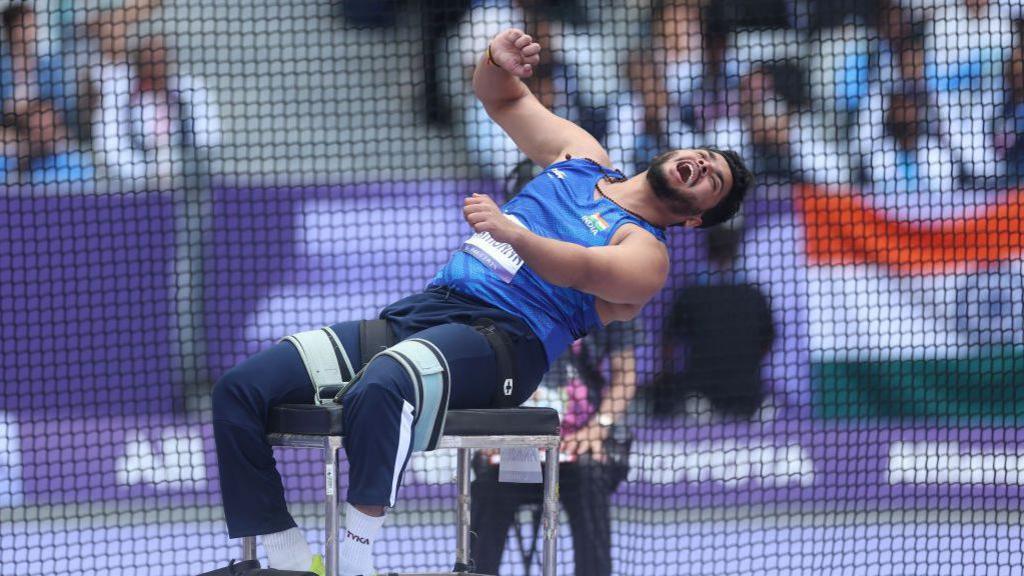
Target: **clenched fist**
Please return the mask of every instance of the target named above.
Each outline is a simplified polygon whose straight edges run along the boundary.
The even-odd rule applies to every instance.
[[[464,202],[463,214],[465,219],[476,232],[488,232],[495,241],[513,244],[519,234],[523,232],[524,228],[514,222],[500,210],[496,203],[487,195],[475,193],[471,196],[466,198]]]
[[[516,77],[525,78],[532,75],[535,67],[540,61],[541,46],[533,40],[531,36],[518,29],[512,28],[500,33],[492,39],[489,46],[491,60],[500,67]]]

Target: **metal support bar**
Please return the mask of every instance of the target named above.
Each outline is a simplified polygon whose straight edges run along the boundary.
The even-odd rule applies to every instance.
[[[556,436],[550,435],[487,435],[483,436],[443,436],[437,448],[471,448],[480,449],[514,447],[534,447],[541,448],[549,446]]]
[[[543,515],[542,520],[543,539],[542,576],[555,576],[557,564],[557,534],[559,509],[558,504],[559,446],[558,440],[548,446],[545,465]]]
[[[338,452],[341,442],[341,438],[336,436],[327,436],[323,442],[324,458],[325,502],[325,576],[336,576],[338,571],[339,551],[338,535],[339,531],[339,518],[336,473],[337,469]]]
[[[458,489],[457,504],[456,562],[454,572],[466,572],[472,569],[471,563],[470,544],[471,508],[470,483],[471,449],[461,448],[457,452],[457,485]]]
[[[256,560],[256,548],[257,544],[255,536],[242,537],[242,561],[251,560]]]
[[[549,446],[555,436],[547,435],[531,435],[513,436],[490,435],[486,436],[443,436],[437,448],[471,448],[478,449],[528,446],[542,448]],[[318,435],[273,433],[268,435],[268,440],[272,446],[302,447],[319,449],[323,447],[323,435]]]

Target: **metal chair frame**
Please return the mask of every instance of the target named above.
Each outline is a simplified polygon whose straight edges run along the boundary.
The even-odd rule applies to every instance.
[[[560,440],[558,435],[507,435],[496,434],[483,436],[444,436],[439,443],[438,449],[454,449],[458,450],[456,479],[457,485],[457,511],[456,556],[454,570],[449,572],[406,574],[402,576],[472,576],[473,565],[470,556],[470,475],[472,450],[512,447],[531,447],[548,449],[548,455],[545,462],[543,509],[542,514],[543,541],[542,560],[542,576],[555,576],[557,557],[558,501],[558,455]],[[318,449],[324,454],[325,552],[326,576],[338,576],[339,531],[338,498],[336,485],[338,453],[342,445],[342,435],[277,434],[267,435],[271,446]],[[256,537],[244,537],[242,541],[244,561],[256,559]]]

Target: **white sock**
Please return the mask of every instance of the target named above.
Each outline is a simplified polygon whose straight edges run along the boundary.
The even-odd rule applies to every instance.
[[[268,556],[269,567],[280,570],[308,571],[312,564],[312,553],[304,535],[296,526],[284,531],[263,535],[261,539]]]
[[[342,535],[343,540],[339,550],[340,570],[340,576],[368,576],[374,573],[372,553],[373,543],[378,536],[384,521],[384,516],[375,517],[364,514],[350,504],[345,504],[345,531]]]

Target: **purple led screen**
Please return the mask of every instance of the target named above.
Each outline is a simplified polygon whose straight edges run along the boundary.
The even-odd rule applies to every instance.
[[[79,418],[169,411],[184,392],[172,386],[175,317],[173,265],[174,251],[174,209],[170,195],[33,195],[33,191],[8,189],[0,199],[0,332],[0,374],[5,390],[0,397],[0,411],[12,411],[30,418]]]

